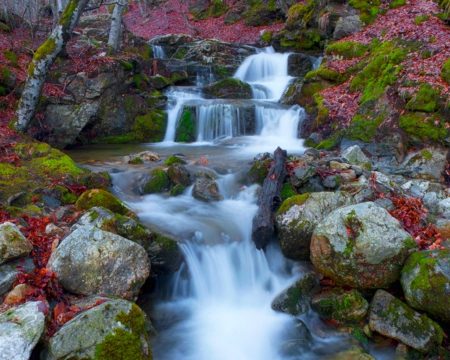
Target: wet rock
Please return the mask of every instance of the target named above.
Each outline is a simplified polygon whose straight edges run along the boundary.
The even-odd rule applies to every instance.
[[[35,267],[32,259],[27,257],[24,261],[20,259],[14,260],[7,263],[1,266],[0,267],[0,296],[2,296],[11,289],[13,283],[17,280],[17,276],[20,271],[16,267],[20,266],[24,268],[25,272],[29,273],[33,273]]]
[[[11,260],[18,258],[27,256],[33,248],[32,244],[28,241],[26,237],[24,236],[16,225],[10,222],[6,222],[0,225],[0,265],[4,264]]]
[[[417,249],[417,245],[407,232],[402,229],[398,221],[394,218],[384,209],[371,202],[348,206],[335,210],[316,226],[312,237],[311,248],[311,260],[320,272],[340,285],[345,285],[361,289],[387,287],[400,278],[400,271],[411,250]]]
[[[309,308],[309,304],[312,296],[320,290],[320,287],[317,279],[315,275],[311,273],[305,275],[294,284],[285,290],[275,298],[271,305],[273,310],[284,312],[295,316],[306,312]]]
[[[169,190],[171,183],[169,177],[165,171],[161,169],[155,169],[139,178],[137,182],[137,186],[138,190],[141,195],[147,194],[158,193],[164,192]]]
[[[45,330],[45,316],[44,312],[48,310],[48,305],[42,301],[31,301],[17,307],[10,309],[0,315],[0,358],[7,360],[26,360],[30,359],[32,350],[38,342]]]
[[[186,161],[180,157],[175,155],[171,155],[164,163],[164,164],[169,166],[175,163],[179,163],[185,165],[186,163]]]
[[[370,165],[370,161],[367,157],[362,151],[358,145],[354,145],[346,149],[342,152],[342,157],[346,158],[350,164],[361,165],[367,166]]]
[[[178,246],[179,239],[172,235],[155,228],[147,228],[137,221],[131,218],[123,216],[119,216],[106,209],[99,207],[95,207],[84,214],[73,228],[80,226],[91,225],[103,230],[119,235],[140,245],[145,249],[150,259],[151,265],[151,273],[155,275],[170,274],[176,271],[180,268],[183,258],[182,253]]]
[[[193,197],[201,201],[207,202],[218,201],[223,200],[223,197],[220,195],[218,186],[216,182],[212,180],[204,178],[196,181],[194,185],[193,192]]]
[[[297,320],[298,322],[296,326],[292,335],[292,339],[286,341],[281,344],[279,351],[280,355],[287,358],[296,357],[300,356],[308,352],[312,349],[313,343],[313,338],[308,328],[304,322],[300,320]]]
[[[127,299],[134,299],[150,273],[150,263],[147,253],[143,247],[118,235],[104,231],[92,226],[80,226],[63,240],[59,246],[54,250],[49,260],[47,267],[58,275],[59,282],[67,290],[76,294],[114,295]]]
[[[152,359],[152,354],[150,344],[146,330],[144,313],[137,305],[128,301],[119,299],[107,299],[109,300],[84,312],[65,324],[61,328],[50,340],[41,355],[41,360],[58,360],[74,358],[92,359],[96,358],[121,359]]]
[[[348,193],[342,192],[318,192],[294,196],[284,201],[279,209],[275,220],[279,235],[281,249],[285,257],[295,260],[308,260],[310,255],[310,247],[312,234],[317,224],[321,221],[334,210],[342,206],[354,204],[354,200]]]
[[[186,186],[190,186],[192,183],[191,177],[190,173],[184,165],[178,163],[174,163],[176,164],[171,165],[167,171],[167,173],[169,177],[173,184],[178,185]]]
[[[311,308],[324,318],[328,319],[332,319],[338,322],[360,322],[366,315],[369,308],[369,304],[356,289],[346,291],[338,287],[336,287],[331,289],[322,291],[321,293],[315,295],[311,301]]]
[[[268,174],[270,167],[273,162],[272,158],[263,157],[261,160],[256,160],[249,171],[248,175],[247,176],[247,181],[250,183],[258,183],[262,185],[264,181]]]
[[[217,180],[217,176],[215,172],[211,170],[205,170],[201,169],[203,170],[198,170],[194,172],[194,176],[197,178],[205,178],[213,180]]]
[[[126,163],[139,163],[139,161],[144,162],[150,162],[159,161],[161,160],[159,155],[153,152],[148,151],[144,151],[137,154],[128,155],[123,157],[122,161]]]
[[[352,346],[352,347],[346,350],[338,352],[336,355],[333,355],[327,358],[329,360],[347,360],[351,359],[358,360],[375,360],[375,358],[368,354],[365,350],[358,346]]]
[[[203,93],[206,99],[252,99],[253,97],[252,90],[249,84],[242,81],[238,79],[232,78],[227,79],[223,80],[210,84],[203,87]]]
[[[415,309],[423,311],[437,319],[450,324],[450,308],[448,304],[448,299],[450,295],[450,250],[428,250],[414,253],[408,258],[402,271],[401,282],[408,305]]]
[[[315,167],[307,164],[302,165],[304,166],[299,166],[295,168],[294,169],[293,175],[291,177],[291,181],[294,186],[299,187],[304,184],[311,178],[317,174],[317,171]]]
[[[304,77],[307,73],[313,69],[313,62],[310,56],[304,54],[294,53],[289,55],[288,60],[288,75],[295,77]]]
[[[108,192],[104,190],[98,189],[93,189],[85,192],[80,196],[75,205],[78,210],[88,210],[93,207],[100,206],[108,209],[116,213],[123,215],[130,215],[132,212],[124,203]]]
[[[385,336],[399,341],[421,352],[429,352],[441,344],[443,339],[442,330],[439,325],[424,315],[419,314],[404,303],[387,292],[383,290],[378,290],[372,300],[369,317],[369,326],[371,331],[375,331]]]
[[[350,15],[352,16],[340,17],[336,24],[335,31],[334,29],[333,37],[338,40],[355,33],[363,29],[364,28],[364,24],[360,19],[359,15]]]

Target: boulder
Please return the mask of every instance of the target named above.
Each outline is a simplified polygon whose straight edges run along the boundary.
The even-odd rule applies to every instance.
[[[292,338],[282,343],[279,350],[280,355],[284,358],[296,358],[308,352],[312,349],[313,343],[313,338],[307,326],[304,322],[300,320],[296,320],[297,322],[292,335]]]
[[[13,283],[17,280],[17,276],[20,271],[16,267],[20,266],[24,268],[25,272],[29,273],[33,273],[35,267],[32,259],[27,257],[24,261],[20,259],[14,260],[7,263],[1,266],[0,267],[0,296],[2,296],[11,289]]]
[[[295,77],[304,77],[307,73],[313,69],[313,62],[311,57],[307,55],[298,53],[294,53],[289,55],[288,60],[288,75]]]
[[[342,152],[342,157],[346,158],[350,164],[371,166],[370,165],[370,161],[367,157],[362,151],[358,145],[354,145],[350,147],[349,147]]]
[[[450,295],[450,250],[428,250],[414,253],[408,258],[402,271],[401,282],[402,286],[408,305],[415,309],[423,311],[435,318],[444,322],[450,324],[450,308],[448,303],[448,299]]]
[[[124,156],[122,161],[126,163],[134,163],[134,164],[138,163],[143,162],[143,163],[148,162],[160,161],[160,156],[157,154],[153,152],[149,151],[146,151],[135,154]]]
[[[306,183],[309,179],[313,177],[317,174],[317,168],[308,164],[303,164],[303,166],[298,166],[294,168],[293,175],[291,175],[291,182],[292,182],[294,186],[298,187]]]
[[[94,207],[80,218],[75,227],[89,225],[95,226],[102,230],[110,232],[119,235],[140,245],[145,249],[150,259],[152,275],[172,274],[180,268],[183,258],[182,253],[178,245],[179,239],[170,234],[151,228],[147,228],[137,221],[128,217],[115,214],[109,210],[99,207]]]
[[[133,213],[125,204],[110,193],[104,190],[98,189],[93,189],[85,192],[81,195],[75,204],[77,210],[88,210],[93,207],[100,206],[108,209],[116,213],[123,215],[129,215]]]
[[[309,308],[310,301],[314,294],[320,290],[320,286],[317,278],[313,273],[309,273],[300,278],[296,283],[285,290],[274,299],[271,305],[272,309],[290,314],[294,316],[305,313]]]
[[[158,193],[164,192],[169,190],[171,183],[169,177],[165,171],[161,169],[155,169],[147,173],[142,175],[137,181],[137,189],[141,195],[147,194]]]
[[[310,255],[310,247],[312,234],[317,224],[327,216],[334,210],[343,206],[354,204],[353,198],[347,192],[318,192],[292,196],[283,202],[278,211],[275,219],[278,231],[281,249],[285,257],[295,260],[308,260]]]
[[[177,163],[171,165],[167,171],[167,173],[169,177],[173,184],[178,185],[186,186],[190,186],[192,183],[190,172],[186,168],[184,165]]]
[[[10,309],[0,315],[0,359],[11,360],[26,360],[30,359],[32,351],[43,334],[45,330],[45,316],[48,312],[48,304],[42,301],[31,301],[14,308]]]
[[[353,323],[361,321],[367,314],[369,308],[369,304],[362,296],[359,291],[355,289],[347,291],[339,287],[335,287],[323,291],[315,295],[311,301],[311,308],[321,316],[327,319],[331,319],[338,322],[349,323]]]
[[[169,166],[175,163],[179,163],[185,165],[187,162],[179,156],[173,155],[166,159],[167,160],[163,163],[168,166]]]
[[[432,181],[440,182],[442,172],[446,164],[446,159],[447,149],[443,148],[434,148],[430,147],[419,152],[408,155],[402,164],[403,168],[411,172],[411,177]]]
[[[203,87],[203,94],[206,99],[252,99],[253,95],[252,90],[250,85],[238,79],[232,78],[228,78],[230,79],[221,80],[217,82],[207,85]]]
[[[11,260],[18,258],[27,256],[33,248],[32,244],[28,240],[21,232],[18,227],[14,224],[10,222],[6,222],[0,225],[0,265],[4,264]]]
[[[400,278],[400,271],[411,251],[417,249],[417,244],[406,231],[402,229],[398,221],[389,214],[386,210],[371,202],[367,202],[341,208],[334,211],[318,224],[313,233],[311,244],[311,260],[320,272],[331,279],[339,285],[345,285],[360,289],[373,288],[382,288],[387,287]]]
[[[360,347],[355,345],[346,350],[340,351],[337,354],[327,357],[328,360],[351,360],[349,359],[356,360],[376,360],[376,359],[367,353],[364,349]]]
[[[217,183],[210,179],[204,178],[196,181],[194,185],[193,192],[193,197],[198,200],[205,202],[219,201],[224,199],[219,193],[219,189]]]
[[[429,352],[437,347],[442,343],[443,337],[443,332],[439,325],[424,315],[419,314],[404,303],[387,292],[383,290],[378,290],[372,300],[369,317],[369,327],[371,331],[375,331],[385,336],[401,342],[421,352]]]
[[[134,299],[138,294],[141,287],[149,275],[150,271],[150,263],[147,253],[143,247],[118,235],[101,230],[93,226],[80,226],[63,240],[57,248],[53,251],[48,263],[47,267],[58,275],[58,280],[65,289],[76,294],[90,295],[90,294],[118,296],[127,299]]]
[[[152,359],[152,353],[145,325],[145,315],[137,305],[128,301],[120,299],[107,299],[109,300],[84,312],[62,326],[60,330],[54,334],[41,354],[41,360],[86,359]]]
[[[360,20],[360,15],[350,15],[352,16],[340,17],[336,24],[336,26],[333,35],[333,39],[339,40],[347,36],[349,36],[363,29],[365,24]]]

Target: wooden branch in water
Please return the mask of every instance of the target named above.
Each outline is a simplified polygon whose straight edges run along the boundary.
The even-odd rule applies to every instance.
[[[287,174],[286,171],[285,166],[287,155],[286,151],[278,147],[274,153],[274,161],[264,182],[258,198],[258,202],[259,208],[257,213],[253,219],[252,234],[252,239],[258,249],[266,247],[270,241],[272,239],[276,237],[276,233],[274,223],[274,217],[276,212],[281,204],[281,192],[284,179]]]

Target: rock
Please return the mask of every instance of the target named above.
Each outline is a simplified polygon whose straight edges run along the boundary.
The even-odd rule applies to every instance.
[[[242,81],[238,79],[232,78],[227,79],[223,80],[210,84],[203,87],[203,94],[206,99],[252,99],[253,95],[252,90],[249,84]]]
[[[192,196],[198,200],[206,202],[218,201],[223,200],[223,197],[220,195],[218,186],[216,182],[212,180],[204,178],[196,181],[194,185]]]
[[[408,233],[402,229],[398,221],[394,218],[384,209],[371,202],[367,202],[341,208],[334,211],[318,224],[313,233],[311,244],[311,260],[320,272],[333,280],[336,284],[349,286],[361,289],[387,287],[400,278],[400,271],[411,250],[417,249],[417,245]]]
[[[356,289],[346,291],[338,287],[334,287],[334,288],[323,291],[315,295],[311,301],[311,308],[321,316],[327,319],[331,319],[340,322],[349,323],[361,321],[367,314],[369,307],[368,303]]]
[[[264,181],[268,174],[270,167],[273,163],[273,159],[269,157],[264,157],[264,158],[260,160],[256,160],[253,164],[247,176],[247,181],[250,183],[257,183],[262,185]]]
[[[376,360],[375,358],[368,354],[365,350],[358,346],[352,346],[352,347],[346,350],[338,352],[336,355],[332,355],[326,359],[330,360]]]
[[[335,189],[339,187],[341,183],[341,178],[337,175],[332,175],[325,177],[322,181],[323,186],[328,189]]]
[[[339,172],[339,176],[341,179],[342,183],[346,183],[353,182],[356,180],[356,174],[354,170],[352,169],[346,169],[348,170],[343,170]]]
[[[65,324],[61,328],[50,340],[41,355],[41,360],[56,360],[80,358],[87,359],[152,359],[152,353],[145,325],[145,316],[141,309],[135,304],[125,300],[117,299],[107,299],[109,300],[84,312]]]
[[[309,272],[296,282],[296,283],[285,290],[274,299],[271,306],[273,310],[284,312],[295,316],[306,312],[309,308],[309,304],[312,296],[320,290],[320,287],[317,279],[315,275]]]
[[[291,175],[291,181],[294,186],[299,187],[304,184],[311,178],[317,174],[317,171],[315,167],[307,164],[303,164],[303,166],[299,166],[294,168],[293,175]]]
[[[179,157],[175,155],[173,155],[166,159],[166,162],[165,160],[164,164],[169,166],[175,163],[179,163],[185,165],[186,163],[186,161]]]
[[[390,199],[386,198],[380,198],[376,200],[375,199],[375,204],[389,211],[393,211],[395,208],[394,204],[393,203]]]
[[[13,289],[13,290],[8,293],[5,297],[3,304],[7,304],[10,305],[22,303],[26,301],[26,296],[34,290],[38,290],[35,287],[28,284],[17,284]]]
[[[109,210],[99,207],[94,207],[87,212],[80,218],[75,227],[89,225],[95,226],[102,230],[110,232],[119,235],[140,245],[146,250],[151,262],[151,273],[155,275],[170,274],[176,271],[180,268],[183,258],[182,253],[178,246],[179,239],[171,235],[156,229],[146,227],[137,221],[128,217],[123,216],[119,216]]]
[[[331,170],[342,171],[347,170],[351,168],[351,165],[347,163],[339,162],[332,160],[331,162],[330,160],[329,166]]]
[[[441,178],[441,172],[443,171],[446,164],[446,159],[447,149],[441,148],[431,148],[431,147],[407,156],[402,164],[402,167],[411,171],[411,177],[421,179],[440,182]]]
[[[194,176],[197,178],[205,178],[213,180],[215,180],[218,178],[215,172],[211,170],[205,170],[201,169],[203,170],[198,170],[194,172]]]
[[[297,320],[297,324],[293,334],[293,338],[282,343],[279,350],[280,355],[284,358],[288,358],[297,357],[302,355],[308,352],[312,349],[313,342],[313,338],[308,328],[304,322],[300,320]]]
[[[310,56],[303,54],[298,53],[294,53],[289,55],[288,60],[288,75],[295,77],[304,77],[307,73],[313,69],[313,62]]]
[[[421,352],[428,352],[439,346],[442,342],[443,338],[442,330],[438,324],[431,320],[426,315],[422,315],[416,312],[404,303],[387,292],[383,290],[378,290],[372,300],[369,317],[369,326],[371,331],[375,331],[385,336],[399,341]]]
[[[176,164],[171,165],[167,171],[167,173],[170,179],[175,185],[190,186],[192,183],[190,172],[188,171],[184,165],[178,163],[174,163]]]
[[[19,259],[11,261],[1,266],[0,267],[0,296],[2,296],[11,289],[13,283],[17,280],[17,276],[20,271],[16,267],[20,266],[24,268],[25,272],[29,273],[33,273],[35,267],[32,258],[27,258],[23,261]]]
[[[149,275],[150,271],[150,263],[147,253],[143,247],[118,235],[104,231],[92,226],[83,226],[78,228],[65,238],[57,248],[53,251],[48,263],[47,267],[58,275],[59,282],[67,290],[76,294],[90,295],[90,294],[118,296],[127,299],[132,299],[136,297],[141,287]]]
[[[423,311],[430,315],[434,318],[450,324],[450,308],[448,304],[448,299],[450,295],[450,250],[428,250],[414,253],[408,258],[402,271],[401,282],[408,305],[415,309]]]
[[[31,301],[17,307],[10,309],[0,315],[0,358],[7,360],[26,360],[30,359],[32,351],[44,332],[45,330],[45,315],[48,311],[48,305],[42,301]]]
[[[154,169],[148,173],[141,176],[137,181],[137,189],[141,195],[147,194],[158,193],[164,192],[169,190],[171,183],[169,177],[165,171],[161,169]]]
[[[88,210],[93,207],[100,206],[108,209],[116,213],[123,215],[130,215],[132,212],[124,203],[108,192],[104,190],[98,189],[93,189],[85,192],[80,196],[75,205],[78,210]]]
[[[361,165],[369,165],[370,167],[370,161],[367,157],[362,151],[358,145],[354,145],[346,149],[342,152],[342,157],[344,157],[348,160],[350,164]]]
[[[33,248],[32,244],[28,241],[26,237],[24,236],[16,225],[10,222],[5,222],[0,225],[0,265],[4,264],[11,260],[18,258],[27,256]]]
[[[361,175],[358,179],[359,180],[347,183],[343,183],[340,189],[341,191],[345,191],[351,194],[354,198],[356,203],[366,202],[368,201],[372,201],[376,199],[374,192],[369,185],[369,183],[365,176]]]
[[[438,204],[438,208],[437,208],[439,216],[446,219],[450,219],[450,198],[445,198],[447,199],[441,200]]]
[[[280,207],[275,218],[278,231],[281,249],[285,257],[295,260],[308,260],[310,255],[310,247],[312,234],[317,224],[330,214],[333,210],[346,205],[354,204],[354,200],[348,193],[342,192],[319,192],[293,196],[284,201]]]
[[[364,28],[364,24],[360,19],[359,15],[351,15],[353,16],[340,17],[336,24],[336,26],[333,34],[333,38],[337,40],[341,39],[345,37],[353,34],[363,29]]]
[[[122,161],[126,163],[139,163],[139,159],[142,162],[149,162],[160,161],[160,156],[157,154],[153,152],[148,151],[144,151],[137,154],[128,155],[123,157]]]

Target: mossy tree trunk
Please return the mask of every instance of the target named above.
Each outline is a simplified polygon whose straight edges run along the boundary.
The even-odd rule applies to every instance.
[[[111,21],[111,25],[108,42],[108,50],[109,54],[115,54],[119,47],[123,13],[126,5],[126,0],[118,0],[114,8]]]
[[[28,128],[34,116],[42,91],[43,86],[49,70],[54,61],[65,45],[78,21],[83,11],[89,0],[69,0],[69,1],[56,26],[51,34],[45,42],[37,49],[29,66],[28,70],[28,74],[15,117],[12,122],[12,128],[20,132],[25,132]]]

